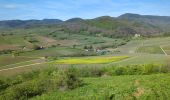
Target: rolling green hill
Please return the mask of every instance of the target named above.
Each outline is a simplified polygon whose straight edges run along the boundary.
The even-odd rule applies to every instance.
[[[160,35],[169,34],[170,22],[170,17],[166,16],[157,16],[143,15],[133,14],[127,13],[117,17],[104,16],[92,19],[86,19],[76,18],[70,19],[66,21],[62,21],[57,19],[53,19],[35,20],[25,20],[27,21],[18,20],[0,21],[0,25],[1,29],[10,28],[32,28],[44,26],[45,27],[57,27],[66,32],[79,34],[81,33],[95,35],[99,34],[103,36],[114,37],[130,36],[134,36],[134,34],[140,34],[144,36],[151,36]]]

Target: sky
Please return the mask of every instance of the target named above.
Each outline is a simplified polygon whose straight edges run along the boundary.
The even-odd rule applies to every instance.
[[[166,16],[170,16],[170,0],[0,0],[0,20],[8,20],[19,19],[23,20],[34,19],[57,19],[66,20],[72,18],[78,17],[80,18],[89,19],[101,16],[109,16],[116,17],[122,14],[127,13],[133,13],[145,15],[155,15]]]

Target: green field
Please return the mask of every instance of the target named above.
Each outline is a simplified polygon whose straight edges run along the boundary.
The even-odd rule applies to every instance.
[[[139,53],[144,53],[157,54],[163,54],[163,52],[159,46],[142,46],[136,49],[138,50],[135,50]]]

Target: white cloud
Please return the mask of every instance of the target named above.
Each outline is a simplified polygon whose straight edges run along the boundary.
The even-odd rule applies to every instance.
[[[24,5],[16,4],[2,4],[4,5],[0,5],[0,8],[10,9],[14,9],[24,7]]]

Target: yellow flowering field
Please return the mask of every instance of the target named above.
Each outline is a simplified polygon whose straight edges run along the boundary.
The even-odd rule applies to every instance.
[[[128,56],[115,56],[111,57],[95,57],[81,58],[76,58],[62,59],[56,61],[57,64],[98,64],[105,63],[114,62],[128,58]]]

